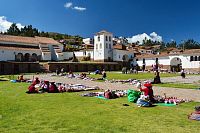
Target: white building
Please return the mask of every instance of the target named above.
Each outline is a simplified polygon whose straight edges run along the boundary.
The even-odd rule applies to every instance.
[[[53,60],[56,61],[63,60],[63,55],[62,51],[63,49],[63,45],[51,38],[41,37],[26,37],[18,36],[4,35],[0,35],[0,61],[42,61],[40,60],[49,61]]]
[[[157,54],[158,55],[141,55],[137,57],[137,62],[139,66],[142,66],[145,62],[146,68],[147,69],[152,69],[152,66],[155,65],[156,60],[158,60],[159,65],[160,69],[166,69],[170,71],[180,71],[180,69],[184,69],[188,71],[189,72],[200,72],[200,49],[195,49],[191,50],[187,50],[178,52],[173,52]]]
[[[94,36],[94,60],[97,61],[112,61],[113,59],[113,44],[112,37],[113,39],[113,34],[104,30],[99,32]]]
[[[94,39],[92,38],[85,38],[84,40],[83,38],[83,43],[86,44],[94,44]]]

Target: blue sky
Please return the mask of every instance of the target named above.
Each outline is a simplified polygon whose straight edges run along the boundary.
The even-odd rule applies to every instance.
[[[116,36],[120,36],[131,37],[138,34],[147,33],[148,35],[153,32],[155,32],[162,37],[163,41],[168,41],[172,39],[179,41],[191,38],[200,41],[200,0],[1,0],[0,17],[4,16],[4,20],[11,22],[20,23],[22,26],[30,24],[42,31],[48,31],[64,33],[74,35],[79,35],[85,37],[91,37],[97,32],[103,29],[107,30],[111,32]],[[0,21],[0,29],[3,22]],[[67,2],[69,5],[64,7]]]

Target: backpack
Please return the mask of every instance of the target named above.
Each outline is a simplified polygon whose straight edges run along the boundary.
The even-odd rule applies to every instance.
[[[128,100],[129,102],[133,102],[136,103],[141,94],[141,92],[140,91],[132,90],[128,90]]]

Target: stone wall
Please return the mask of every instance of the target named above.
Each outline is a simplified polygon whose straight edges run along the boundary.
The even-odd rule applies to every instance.
[[[107,71],[118,71],[122,69],[122,65],[118,63],[113,62],[101,63],[94,62],[88,63],[71,62],[62,63],[56,62],[50,62],[48,63],[43,65],[47,70],[51,72],[55,72],[57,68],[58,69],[64,68],[64,71],[67,72],[71,70],[71,71],[76,72],[85,72],[92,71],[90,72],[97,70],[97,69],[101,70],[105,69]]]
[[[32,63],[26,62],[0,62],[0,74],[12,74],[27,73],[31,73],[40,72],[40,67],[39,63],[34,63],[30,62]]]

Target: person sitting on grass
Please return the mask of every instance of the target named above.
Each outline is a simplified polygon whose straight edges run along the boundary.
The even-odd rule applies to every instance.
[[[105,80],[107,76],[105,70],[103,68],[102,75],[103,80]]]
[[[86,73],[81,73],[80,76],[81,80],[82,79],[86,78]]]
[[[33,82],[35,84],[40,84],[40,81],[38,77],[37,76]]]
[[[185,78],[185,70],[183,68],[181,71],[181,77],[184,78]]]
[[[70,70],[68,74],[68,78],[74,78],[75,77],[72,71]]]
[[[23,75],[18,76],[18,79],[15,81],[20,82],[25,82],[24,77],[23,79]]]
[[[146,83],[145,82],[144,87],[143,89],[141,86],[140,91],[144,93],[144,96],[148,96],[150,101],[150,102],[154,103],[155,102],[154,97],[152,86],[152,84],[150,83]]]
[[[58,93],[59,91],[56,85],[55,86],[55,82],[50,82],[49,93]]]
[[[41,89],[38,91],[45,93],[43,92],[48,92],[49,90],[49,81],[46,81],[46,80],[42,83],[40,84],[42,85],[40,85],[42,89]]]
[[[35,87],[36,84],[32,83],[28,88],[28,91],[26,93],[30,94],[34,93],[38,93],[38,91]]]

